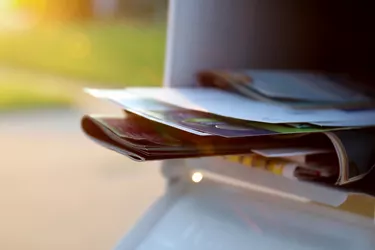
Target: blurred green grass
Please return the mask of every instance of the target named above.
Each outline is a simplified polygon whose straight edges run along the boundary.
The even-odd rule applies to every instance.
[[[64,76],[94,81],[103,85],[107,84],[121,86],[130,85],[134,86],[151,85],[160,85],[162,80],[165,40],[165,25],[132,25],[121,23],[111,23],[87,22],[89,23],[56,25],[48,27],[41,27],[27,31],[0,32],[0,64],[10,65],[14,67],[21,67],[43,71]]]
[[[25,69],[83,81],[74,81],[77,83],[89,81],[91,86],[115,87],[136,86],[159,86],[162,81],[165,41],[166,34],[165,25],[139,25],[123,23],[110,23],[88,22],[86,23],[73,23],[40,27],[28,30],[0,31],[0,64],[15,69]],[[62,105],[72,102],[66,98],[52,94],[48,85],[39,83],[37,79],[32,80],[24,78],[13,81],[3,77],[0,72],[0,107],[18,107],[52,105]]]
[[[34,74],[21,74],[15,71],[0,72],[0,112],[3,111],[23,110],[33,108],[43,109],[48,108],[56,108],[72,106],[74,105],[74,99],[69,91],[62,86],[40,78]]]

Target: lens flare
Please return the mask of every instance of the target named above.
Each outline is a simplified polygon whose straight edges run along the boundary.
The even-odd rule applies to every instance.
[[[192,174],[192,178],[191,176],[193,182],[198,183],[202,181],[203,177],[202,173],[198,172],[196,172]]]

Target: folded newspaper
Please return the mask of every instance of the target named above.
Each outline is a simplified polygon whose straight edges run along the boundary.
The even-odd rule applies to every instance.
[[[125,155],[136,161],[159,160],[177,158],[200,157],[204,156],[242,154],[250,152],[252,148],[262,149],[280,147],[285,146],[285,138],[279,132],[273,131],[266,131],[261,129],[253,128],[249,129],[253,134],[247,133],[247,136],[237,137],[230,137],[211,135],[199,136],[201,135],[190,133],[173,126],[168,126],[137,115],[133,113],[127,112],[122,116],[114,116],[88,115],[82,118],[82,129],[88,136],[102,145]],[[291,137],[286,137],[288,140],[288,145],[299,146],[306,145],[299,135]],[[309,146],[314,146],[321,143],[315,139],[309,141]],[[196,128],[192,126],[191,129]]]

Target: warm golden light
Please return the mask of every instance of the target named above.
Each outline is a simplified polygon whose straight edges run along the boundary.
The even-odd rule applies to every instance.
[[[13,3],[12,2],[14,1],[10,0],[0,0],[0,12],[5,11],[6,11],[10,10]]]

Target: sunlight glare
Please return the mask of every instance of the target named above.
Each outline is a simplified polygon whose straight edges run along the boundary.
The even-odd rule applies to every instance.
[[[192,181],[196,183],[198,183],[202,181],[203,177],[202,173],[198,172],[196,172],[192,174]]]
[[[0,0],[0,13],[3,12],[9,11],[11,9],[13,2],[12,0]]]

